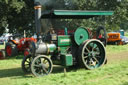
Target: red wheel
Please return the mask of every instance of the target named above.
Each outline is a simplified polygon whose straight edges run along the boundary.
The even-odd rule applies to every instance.
[[[6,51],[9,57],[10,55],[11,57],[12,52],[12,48],[9,44],[8,46],[7,44]]]
[[[10,56],[8,57],[12,56],[16,56],[18,53],[16,45],[11,42],[8,42],[7,44],[6,42],[5,51],[6,56]]]

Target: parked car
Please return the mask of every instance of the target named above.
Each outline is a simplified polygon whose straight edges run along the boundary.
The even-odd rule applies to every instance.
[[[4,42],[2,38],[0,36],[0,44],[3,44]]]
[[[7,42],[9,38],[9,36],[12,36],[12,34],[8,33],[3,33],[3,34],[0,38],[0,44],[4,44],[4,42]]]
[[[123,44],[128,44],[128,38],[125,36],[120,35],[122,36],[119,37],[123,40],[121,41],[125,43]]]

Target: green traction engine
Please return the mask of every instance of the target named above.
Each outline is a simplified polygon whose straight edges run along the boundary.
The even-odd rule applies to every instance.
[[[90,39],[89,33],[87,29],[83,27],[78,27],[75,31],[75,32],[68,34],[66,30],[65,33],[67,35],[57,35],[55,30],[54,30],[55,32],[51,33],[48,33],[43,36],[41,36],[39,31],[40,27],[39,25],[38,18],[35,19],[37,19],[36,26],[38,38],[37,37],[38,41],[37,43],[32,42],[29,47],[30,47],[30,54],[27,56],[25,56],[22,62],[22,68],[24,72],[32,72],[35,76],[39,77],[42,76],[47,75],[52,72],[54,65],[60,65],[65,67],[76,66],[83,67],[87,69],[94,69],[99,67],[103,65],[106,60],[106,54],[104,46],[102,42],[96,39]],[[48,18],[50,15],[50,18],[89,18],[93,16],[102,15],[112,15],[112,12],[99,12],[93,11],[95,12],[83,11],[73,11],[55,10],[51,12],[38,15],[40,7],[38,5],[36,11],[39,18],[39,16],[42,18]]]

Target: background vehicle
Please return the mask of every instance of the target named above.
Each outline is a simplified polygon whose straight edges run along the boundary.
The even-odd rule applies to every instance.
[[[0,44],[4,44],[5,41],[5,43],[8,42],[10,36],[12,36],[12,34],[8,33],[4,33],[0,38]]]
[[[111,32],[107,34],[109,35],[108,36],[107,43],[110,44],[123,45],[128,43],[128,38],[127,37],[122,35],[118,32]]]
[[[28,50],[25,50],[29,48],[29,44],[32,42],[36,42],[36,39],[32,37],[31,38],[25,37],[25,38],[20,35],[21,34],[16,34],[14,35],[9,37],[9,39],[5,46],[5,52],[6,56],[10,56],[8,57],[13,56],[15,56],[19,54],[20,53],[24,53],[24,55],[28,55],[29,54]]]

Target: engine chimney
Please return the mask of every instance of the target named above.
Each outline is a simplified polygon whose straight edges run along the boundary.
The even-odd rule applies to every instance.
[[[40,37],[41,39],[41,4],[39,2],[35,2],[35,7],[34,5],[35,13],[35,23],[36,31],[37,39],[38,41]]]

